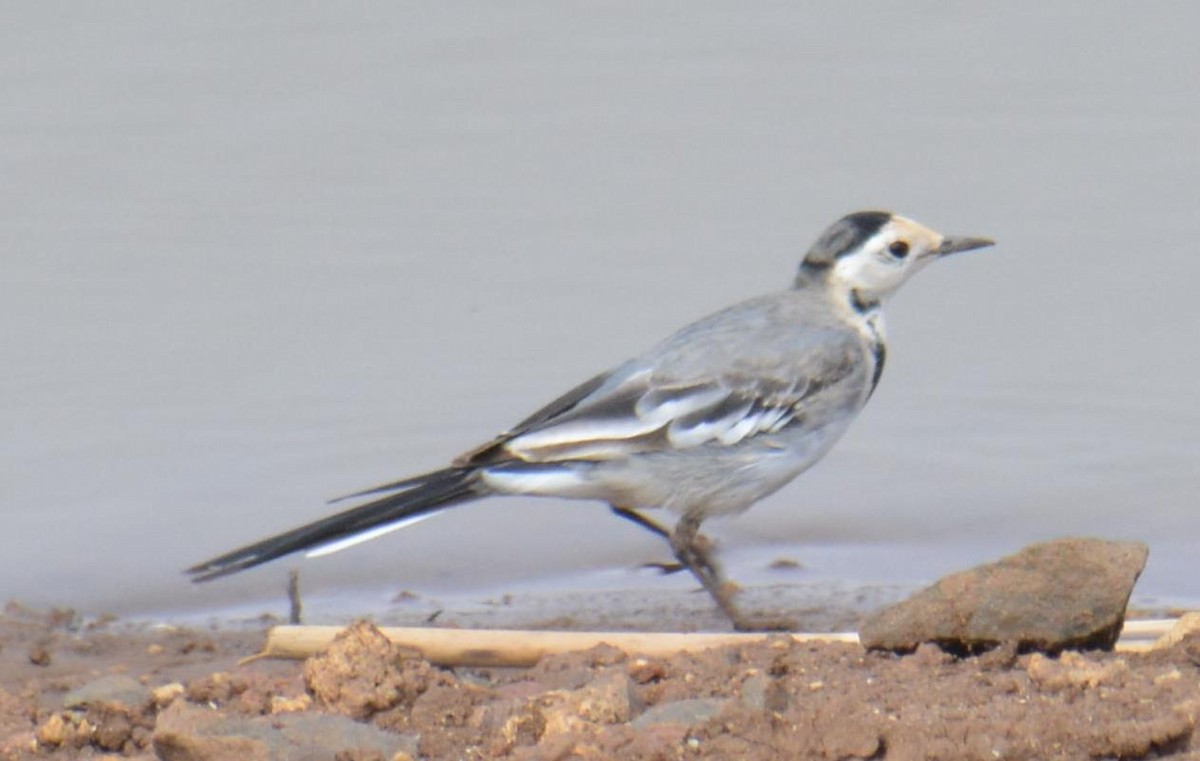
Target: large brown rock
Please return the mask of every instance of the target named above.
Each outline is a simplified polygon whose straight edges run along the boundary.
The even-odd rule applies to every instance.
[[[1119,636],[1131,591],[1145,564],[1149,550],[1144,544],[1075,537],[1036,544],[998,561],[948,576],[904,601],[872,614],[860,626],[860,639],[866,648],[908,652],[929,641],[953,653],[976,653],[1010,642],[1023,650],[1057,652],[1066,649],[1111,649]]]

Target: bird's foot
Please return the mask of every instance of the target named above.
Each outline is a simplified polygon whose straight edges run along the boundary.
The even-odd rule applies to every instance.
[[[677,562],[651,561],[639,565],[637,568],[658,570],[661,575],[672,575],[689,569],[682,564]]]
[[[736,631],[745,632],[790,631],[796,628],[795,622],[780,618],[746,616],[739,610],[733,601],[740,589],[736,583],[726,580],[715,558],[715,544],[708,538],[698,532],[699,520],[693,517],[684,516],[669,537],[671,548],[678,562],[674,564],[666,563],[651,563],[644,567],[655,567],[664,573],[671,573],[686,569],[697,579],[732,625]]]

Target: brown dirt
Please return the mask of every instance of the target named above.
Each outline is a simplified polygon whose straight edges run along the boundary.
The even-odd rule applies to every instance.
[[[440,669],[360,628],[329,652],[304,664],[268,661],[236,665],[262,645],[262,632],[135,629],[107,621],[81,627],[70,613],[34,613],[11,605],[0,619],[0,759],[154,758],[503,759],[953,759],[1200,759],[1200,740],[1193,736],[1200,705],[1200,636],[1190,636],[1168,649],[1146,654],[1066,653],[1058,658],[999,651],[959,661],[928,645],[904,657],[866,652],[855,646],[769,640],[761,644],[665,658],[637,658],[606,647],[546,659],[526,670]],[[308,753],[295,737],[331,737],[325,726],[303,724],[334,719],[375,735],[346,734],[348,746]],[[105,686],[107,696],[70,710],[62,705],[86,686]],[[365,743],[396,741],[386,753]]]

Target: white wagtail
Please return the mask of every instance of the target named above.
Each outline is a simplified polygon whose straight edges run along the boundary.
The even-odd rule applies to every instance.
[[[679,564],[691,571],[737,628],[754,628],[733,606],[733,585],[726,585],[699,528],[705,518],[742,512],[813,465],[828,451],[868,400],[880,378],[886,354],[881,303],[925,264],[944,255],[993,245],[982,237],[947,237],[906,218],[877,210],[848,214],[827,229],[806,254],[791,289],[742,302],[690,324],[642,354],[579,385],[492,440],[456,458],[449,467],[366,490],[339,499],[376,497],[363,504],[188,568],[196,582],[237,572],[297,551],[310,550],[309,556],[328,554],[397,529],[455,505],[493,495],[526,495],[601,500],[616,513],[666,537]],[[680,516],[671,531],[637,511],[662,507]]]

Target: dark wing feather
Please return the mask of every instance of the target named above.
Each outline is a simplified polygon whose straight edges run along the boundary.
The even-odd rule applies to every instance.
[[[602,386],[611,375],[611,371],[599,374],[563,394],[527,417],[511,429],[499,435],[490,441],[460,455],[453,460],[453,466],[480,465],[511,457],[503,456],[503,447],[508,441],[569,411]]]

